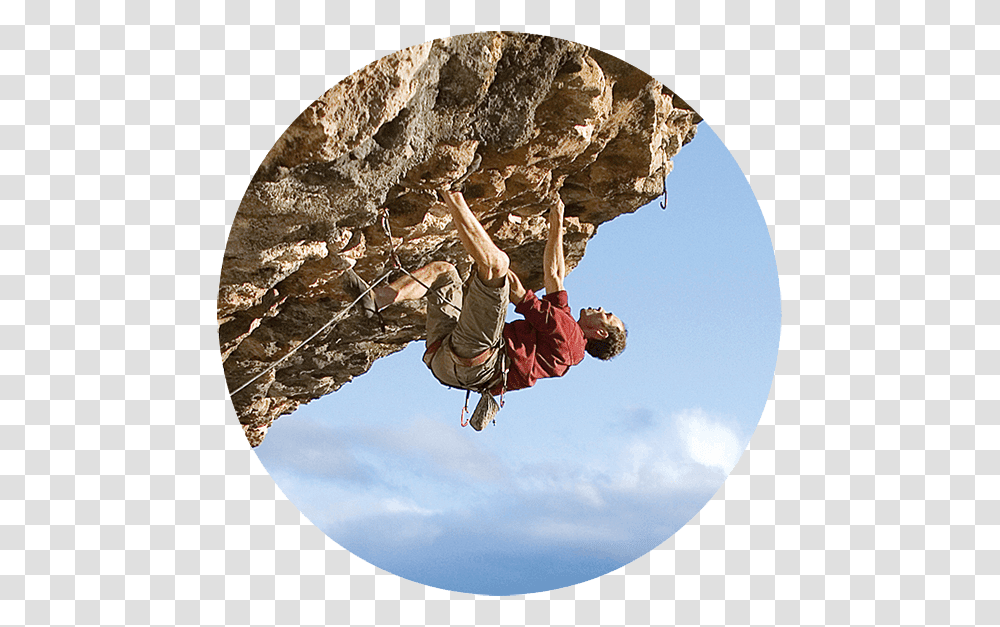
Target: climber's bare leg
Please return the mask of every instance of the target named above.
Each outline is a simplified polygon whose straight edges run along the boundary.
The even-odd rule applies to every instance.
[[[413,277],[405,274],[393,281],[387,285],[379,285],[373,290],[377,308],[380,310],[391,304],[406,300],[416,300],[422,298],[428,290],[424,285],[429,286],[433,285],[438,278],[454,267],[448,261],[435,261],[412,272]]]
[[[509,268],[509,256],[497,247],[469,207],[462,193],[457,191],[441,190],[441,194],[457,229],[459,237],[465,249],[474,259],[479,277],[487,287],[499,287],[503,285]]]

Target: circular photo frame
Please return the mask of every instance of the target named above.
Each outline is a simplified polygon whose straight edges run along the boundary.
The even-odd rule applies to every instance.
[[[345,78],[307,108],[280,137],[253,177],[231,228],[222,269],[218,305],[220,347],[232,401],[249,442],[283,493],[329,537],[362,559],[408,580],[454,591],[494,595],[524,594],[574,585],[620,568],[662,544],[701,510],[736,465],[761,416],[774,376],[781,316],[777,269],[768,229],[747,181],[722,142],[685,101],[642,71],[594,48],[557,38],[513,32],[482,32],[426,42],[387,56]]]

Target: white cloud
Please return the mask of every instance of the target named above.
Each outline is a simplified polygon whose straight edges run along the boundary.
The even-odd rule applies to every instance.
[[[432,544],[445,530],[447,522],[442,517],[443,512],[424,507],[413,499],[380,489],[373,493],[359,494],[329,486],[320,485],[316,486],[300,486],[297,493],[288,493],[288,497],[295,503],[311,522],[323,530],[336,542],[342,543],[346,540],[362,538],[364,542],[385,546],[394,546],[402,550],[409,550]]]
[[[631,494],[669,498],[677,493],[704,492],[714,493],[737,462],[744,448],[736,431],[721,420],[694,407],[666,418],[643,409],[630,408],[625,412],[623,432],[616,438],[609,438],[599,459],[578,460],[571,468],[561,468],[559,479],[546,482],[537,476],[532,479],[532,486],[541,485],[564,492],[580,494],[580,485],[588,485],[587,494],[591,502],[606,502],[611,494]]]
[[[744,446],[736,432],[718,421],[712,419],[699,409],[683,412],[674,418],[677,430],[684,443],[687,454],[694,462],[704,466],[717,468],[727,475],[737,463],[744,450]]]
[[[312,464],[323,456],[310,453],[310,464],[299,463],[279,475],[299,485],[286,492],[311,519],[337,540],[339,536],[385,545],[388,540],[377,537],[386,526],[406,531],[392,543],[400,548],[426,546],[437,538],[453,533],[460,520],[497,530],[497,541],[513,546],[537,546],[539,542],[583,549],[599,546],[623,559],[634,559],[641,554],[628,555],[628,537],[642,538],[647,551],[652,539],[663,542],[717,490],[744,450],[738,435],[724,420],[695,408],[667,416],[633,407],[624,414],[622,428],[610,431],[603,441],[582,446],[579,450],[554,448],[547,459],[524,458],[513,449],[492,449],[488,440],[478,439],[445,423],[417,416],[388,429],[366,426],[328,431],[325,438],[310,439],[304,429],[298,440],[307,450],[317,446],[325,452],[339,446],[338,457],[354,460],[352,476],[368,477],[367,481],[352,481],[342,472],[324,472]]]
[[[563,543],[568,539],[580,542],[607,544],[611,540],[620,541],[621,530],[609,529],[605,526],[599,527],[594,525],[592,519],[563,520],[551,519],[542,519],[529,526],[525,526],[524,533],[532,538],[547,542]]]
[[[594,507],[603,507],[605,503],[596,486],[588,481],[577,485],[576,488],[576,493],[584,500]]]
[[[410,500],[405,501],[397,498],[389,498],[382,501],[382,507],[383,511],[394,514],[401,513],[412,514],[422,516],[430,516],[439,513],[432,510],[421,507]]]
[[[469,477],[479,480],[496,480],[502,477],[507,470],[495,456],[475,440],[446,423],[420,416],[409,420],[404,428],[394,430],[372,429],[365,433],[365,440],[372,448],[392,455],[401,460],[410,460],[427,464],[429,469],[445,477]]]

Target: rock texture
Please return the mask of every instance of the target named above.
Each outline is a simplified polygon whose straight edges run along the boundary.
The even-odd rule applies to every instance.
[[[566,260],[574,268],[600,224],[655,200],[680,148],[694,137],[700,117],[670,91],[638,69],[600,51],[565,40],[519,33],[487,32],[432,41],[383,58],[341,81],[305,110],[281,136],[254,175],[232,226],[222,269],[218,303],[219,336],[229,390],[235,390],[290,352],[351,301],[341,288],[340,275],[351,266],[369,282],[391,269],[389,251],[395,248],[403,265],[412,270],[436,259],[450,260],[467,276],[470,263],[434,190],[460,176],[478,151],[483,165],[466,183],[465,195],[528,288],[539,289],[546,228],[542,214],[561,196],[567,208]],[[365,373],[374,361],[424,337],[424,303],[407,303],[386,309],[387,330],[352,313],[302,347],[275,369],[231,397],[251,446],[259,445],[273,420]],[[388,235],[380,216],[388,212]]]

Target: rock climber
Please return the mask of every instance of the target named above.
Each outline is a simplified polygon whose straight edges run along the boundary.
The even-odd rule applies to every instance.
[[[532,387],[538,379],[563,376],[570,367],[582,362],[585,352],[603,360],[609,360],[625,349],[627,330],[619,318],[601,308],[584,308],[574,320],[563,284],[566,273],[563,245],[564,204],[560,198],[548,214],[548,235],[543,258],[545,296],[539,299],[533,291],[525,289],[517,275],[509,269],[509,256],[495,245],[466,202],[462,192],[453,188],[440,191],[466,252],[474,259],[474,272],[464,287],[455,266],[446,261],[435,261],[386,285],[378,285],[357,303],[369,318],[393,303],[422,298],[431,289],[427,309],[425,362],[439,382],[447,386],[499,395],[506,391]],[[352,269],[346,275],[346,287],[356,297],[368,291],[368,286]],[[509,301],[524,318],[504,324]],[[486,425],[474,418],[470,423],[478,431]]]

